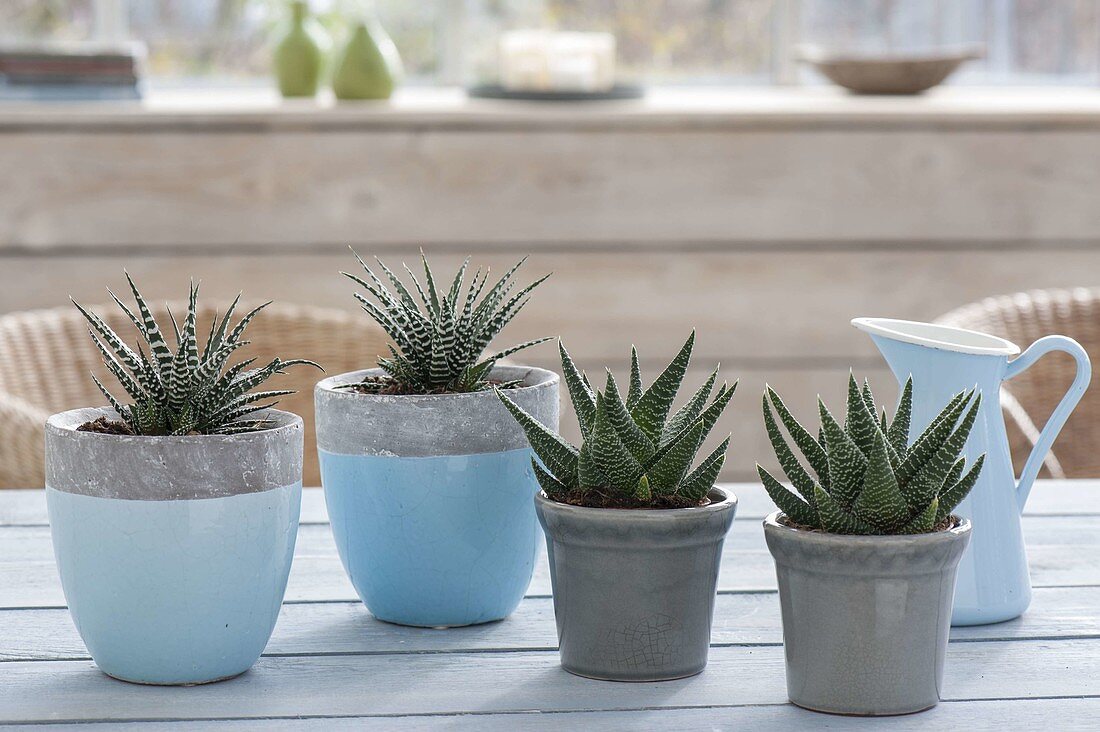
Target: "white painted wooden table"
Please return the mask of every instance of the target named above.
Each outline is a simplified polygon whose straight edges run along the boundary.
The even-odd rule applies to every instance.
[[[230,681],[199,687],[143,687],[109,679],[95,668],[69,619],[54,565],[42,491],[0,491],[0,724],[97,722],[102,728],[159,729],[433,729],[509,730],[538,729],[785,730],[803,728],[857,729],[932,729],[957,724],[968,729],[1100,730],[1100,481],[1045,482],[1035,488],[1024,521],[1035,591],[1032,607],[1021,619],[998,625],[953,630],[945,682],[945,702],[932,711],[908,717],[872,720],[812,714],[786,703],[781,632],[772,562],[764,544],[760,520],[771,507],[759,485],[733,485],[742,505],[726,543],[708,668],[696,678],[653,684],[630,684],[584,680],[559,669],[548,569],[542,558],[526,599],[510,619],[487,625],[442,631],[406,628],[375,621],[358,601],[343,571],[331,539],[321,491],[306,490],[296,556],[282,614],[264,657],[250,672]]]

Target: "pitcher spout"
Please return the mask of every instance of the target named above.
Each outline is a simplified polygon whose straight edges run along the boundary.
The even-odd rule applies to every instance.
[[[853,326],[871,335],[885,357],[894,343],[915,345],[947,353],[957,353],[984,356],[999,356],[1007,359],[1020,353],[1020,348],[1015,344],[1003,338],[975,331],[930,323],[885,318],[859,317],[850,321]]]

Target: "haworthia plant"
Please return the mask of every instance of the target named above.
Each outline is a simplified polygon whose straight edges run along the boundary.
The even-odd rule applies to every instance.
[[[914,384],[911,378],[907,380],[892,423],[883,408],[880,415],[867,380],[861,388],[850,374],[844,426],[840,425],[819,398],[821,428],[816,439],[796,420],[778,395],[768,386],[763,397],[764,423],[779,463],[794,489],[793,493],[758,464],[757,469],[766,490],[781,511],[796,525],[841,534],[913,534],[933,531],[969,493],[978,479],[985,457],[981,454],[967,470],[965,458],[960,456],[978,413],[981,396],[973,390],[955,395],[933,421],[913,442],[909,439]],[[780,421],[805,460],[805,465],[794,454],[779,427]]]
[[[524,430],[538,460],[532,460],[534,471],[543,490],[551,498],[602,496],[625,502],[666,504],[671,496],[686,504],[701,502],[712,488],[723,465],[729,436],[692,470],[694,459],[737,388],[724,384],[714,393],[717,368],[687,402],[673,413],[671,408],[687,370],[695,340],[694,331],[672,361],[647,389],[643,388],[637,352],[632,348],[630,383],[624,400],[613,374],[607,370],[604,390],[593,390],[586,375],[579,370],[559,341],[563,375],[580,425],[583,442],[579,449],[539,423],[502,392],[496,392]]]
[[[244,360],[226,369],[230,356],[249,342],[241,339],[248,324],[269,302],[253,309],[231,327],[232,317],[240,299],[239,294],[221,318],[215,317],[200,353],[197,331],[197,302],[199,287],[192,281],[189,294],[187,314],[181,327],[169,312],[175,343],[171,346],[132,279],[125,274],[138,309],[136,314],[108,289],[110,295],[137,329],[140,338],[136,352],[97,315],[74,301],[75,305],[90,324],[90,334],[106,365],[133,402],[127,405],[117,398],[93,374],[92,379],[119,416],[136,435],[230,434],[262,429],[266,421],[249,417],[276,404],[273,400],[293,392],[289,390],[252,391],[274,375],[282,373],[289,366],[308,364],[320,368],[316,363],[302,359],[281,360],[277,358],[258,368],[248,368],[256,359]]]
[[[483,360],[478,360],[492,341],[528,302],[530,293],[550,276],[544,276],[513,294],[514,276],[526,259],[522,259],[485,292],[490,270],[478,268],[464,292],[464,281],[470,260],[464,260],[446,292],[439,289],[427,260],[421,253],[425,283],[421,283],[409,267],[404,265],[416,297],[393,271],[376,258],[378,266],[392,287],[393,293],[361,258],[355,255],[367,278],[346,272],[342,273],[365,289],[372,299],[358,292],[354,295],[366,313],[382,327],[396,345],[390,346],[391,358],[380,358],[377,365],[406,393],[430,394],[479,391],[489,387],[488,374],[499,360],[550,338],[539,338],[504,349]],[[364,391],[382,391],[393,385],[380,380],[370,380],[348,386]],[[517,386],[517,382],[498,384],[503,387]]]

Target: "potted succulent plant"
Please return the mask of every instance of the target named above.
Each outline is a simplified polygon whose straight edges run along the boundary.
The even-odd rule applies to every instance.
[[[956,395],[922,434],[909,441],[914,382],[907,380],[892,423],[878,410],[866,380],[861,388],[850,376],[844,426],[840,425],[819,399],[821,427],[816,438],[800,425],[775,392],[768,387],[763,399],[764,422],[778,460],[796,492],[787,489],[758,464],[758,472],[767,491],[780,510],[764,519],[766,541],[776,563],[784,637],[788,694],[793,703],[812,710],[855,715],[889,715],[916,712],[939,703],[957,566],[971,535],[971,523],[950,513],[975,485],[985,456],[979,457],[968,470],[961,454],[978,412],[980,397],[973,391]],[[795,456],[772,413],[773,407],[810,470]]]
[[[502,358],[547,339],[526,342],[482,358],[491,341],[525,305],[531,292],[545,277],[511,294],[519,263],[488,288],[489,272],[478,269],[464,290],[468,259],[442,292],[423,256],[424,284],[406,267],[416,297],[381,260],[378,265],[393,288],[393,293],[360,258],[366,278],[344,272],[368,293],[355,293],[363,308],[392,337],[391,357],[380,359],[376,368],[338,375],[321,381],[315,389],[319,462],[330,520],[340,557],[357,593],[376,618],[400,624],[433,627],[460,626],[502,619],[516,608],[531,581],[540,533],[531,500],[538,486],[529,464],[530,448],[523,433],[494,395],[493,387],[505,390],[548,428],[556,429],[558,421],[558,376],[552,372],[531,367],[499,365]]]
[[[128,681],[155,684],[198,684],[235,676],[252,667],[266,645],[280,609],[293,554],[300,505],[303,427],[301,417],[273,409],[272,399],[290,392],[252,390],[289,366],[313,362],[277,359],[255,369],[248,360],[226,368],[231,355],[246,343],[241,336],[262,305],[232,324],[236,302],[213,324],[201,351],[196,329],[197,285],[191,285],[187,314],[182,326],[172,320],[176,346],[171,347],[141,294],[127,275],[137,307],[137,314],[115,297],[141,337],[135,351],[96,314],[78,304],[105,363],[132,401],[124,404],[93,376],[111,407],[77,409],[50,416],[46,432],[46,493],[54,549],[65,596],[74,621],[96,664],[107,674]]]
[[[717,377],[717,369],[684,405],[668,416],[686,371],[694,342],[694,332],[671,363],[647,389],[643,389],[637,353],[633,350],[629,389],[624,400],[609,370],[603,391],[595,391],[559,343],[564,377],[584,436],[580,450],[565,441],[503,390],[497,393],[525,431],[538,459],[531,466],[543,490],[535,498],[537,513],[546,533],[562,667],[570,672],[592,678],[628,681],[649,681],[679,678],[699,673],[706,663],[722,545],[735,513],[736,497],[715,485],[729,442],[728,437],[692,470],[692,462],[736,389],[722,384],[708,405]]]

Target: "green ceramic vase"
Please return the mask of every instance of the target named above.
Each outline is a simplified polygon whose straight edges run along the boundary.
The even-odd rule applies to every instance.
[[[376,20],[356,23],[352,28],[348,41],[336,60],[332,84],[335,97],[342,100],[380,100],[389,98],[402,71],[401,60],[393,41]]]
[[[330,40],[322,25],[309,15],[308,4],[303,0],[295,0],[290,3],[291,17],[278,38],[274,52],[274,66],[280,92],[285,97],[314,97],[319,87],[326,57],[331,47]]]

